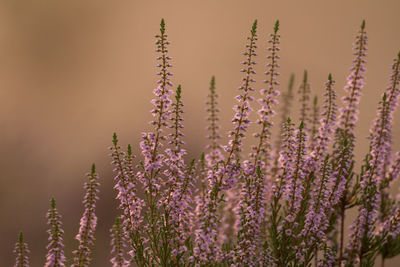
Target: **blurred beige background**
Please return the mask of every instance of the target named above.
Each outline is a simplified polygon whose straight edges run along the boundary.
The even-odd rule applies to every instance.
[[[366,136],[375,114],[379,96],[387,85],[392,60],[400,49],[400,4],[399,0],[385,1],[362,0],[344,1],[281,1],[261,0],[237,1],[233,0],[173,1],[56,1],[1,0],[0,8],[0,266],[11,266],[14,260],[13,247],[19,231],[23,231],[31,249],[32,266],[43,265],[47,238],[45,214],[52,196],[56,197],[59,210],[63,214],[67,257],[77,245],[73,238],[77,231],[82,208],[84,174],[88,171],[92,162],[96,162],[101,178],[101,199],[98,204],[99,221],[93,266],[109,266],[109,244],[108,231],[114,219],[115,205],[111,169],[108,149],[114,130],[118,133],[122,144],[133,143],[137,155],[141,132],[148,129],[150,102],[156,79],[154,35],[158,32],[160,19],[165,18],[169,35],[175,85],[182,83],[184,101],[186,106],[185,121],[189,157],[198,157],[205,144],[204,104],[211,75],[215,74],[220,100],[224,135],[228,129],[237,88],[240,84],[241,55],[251,24],[256,17],[259,21],[259,42],[256,89],[261,89],[266,60],[266,41],[276,19],[281,21],[281,88],[285,90],[290,73],[296,73],[296,91],[304,69],[308,69],[313,94],[322,95],[323,84],[329,72],[333,74],[339,96],[344,95],[342,90],[352,59],[352,44],[362,19],[366,19],[369,42],[366,86],[360,106],[361,114],[357,130],[358,140],[356,151],[359,159],[367,150]],[[398,115],[395,128],[395,151],[400,149]],[[398,266],[395,261],[388,262],[387,266]]]

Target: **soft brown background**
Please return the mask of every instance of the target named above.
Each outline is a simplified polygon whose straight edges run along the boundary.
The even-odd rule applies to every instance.
[[[64,219],[67,256],[77,246],[73,238],[77,231],[82,208],[84,174],[88,171],[92,162],[96,162],[102,183],[98,212],[99,220],[93,266],[109,266],[109,246],[108,231],[114,219],[115,205],[108,146],[113,132],[118,132],[122,144],[133,143],[136,154],[141,132],[148,129],[150,102],[156,79],[154,35],[158,32],[160,19],[165,18],[171,44],[170,53],[173,58],[174,84],[182,83],[184,101],[186,105],[185,124],[190,157],[198,157],[205,144],[204,104],[211,75],[215,73],[222,109],[223,133],[227,132],[232,112],[233,98],[240,83],[241,56],[251,24],[256,17],[259,21],[258,80],[256,87],[261,89],[266,60],[266,41],[276,19],[281,21],[281,88],[286,89],[289,73],[297,74],[296,90],[304,69],[308,69],[313,93],[321,95],[324,81],[330,71],[337,81],[336,87],[340,97],[352,58],[352,44],[362,19],[366,19],[369,39],[367,82],[360,105],[361,113],[357,130],[358,142],[356,150],[359,159],[367,150],[366,136],[375,113],[379,96],[388,83],[391,61],[400,49],[400,4],[399,0],[385,1],[361,0],[344,1],[273,1],[269,0],[227,1],[58,1],[1,0],[0,5],[0,230],[0,266],[11,266],[14,259],[12,251],[19,231],[23,231],[31,249],[32,266],[43,265],[47,238],[45,214],[49,205],[49,198],[54,195]],[[399,124],[395,129],[395,149],[399,150]],[[386,266],[398,266],[395,259]]]

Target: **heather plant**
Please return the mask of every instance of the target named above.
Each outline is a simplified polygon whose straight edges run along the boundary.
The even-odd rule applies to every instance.
[[[156,48],[160,80],[154,89],[152,130],[142,134],[140,145],[142,157],[136,160],[129,144],[126,150],[120,147],[118,137],[114,132],[110,148],[119,213],[111,230],[111,249],[110,262],[114,267],[134,266],[374,266],[378,255],[383,265],[387,259],[400,254],[400,202],[390,194],[389,190],[400,174],[400,153],[393,151],[392,131],[394,114],[400,93],[400,53],[395,57],[388,87],[382,94],[369,135],[370,146],[359,171],[355,167],[356,157],[354,150],[356,139],[354,130],[358,119],[358,107],[364,83],[367,37],[364,20],[355,40],[353,65],[350,70],[341,107],[337,104],[335,82],[331,74],[327,75],[322,99],[312,95],[308,72],[304,71],[297,95],[300,106],[298,122],[292,119],[294,111],[290,109],[294,98],[294,75],[290,77],[288,89],[282,93],[280,107],[278,103],[279,95],[280,24],[277,20],[268,39],[265,86],[257,94],[254,87],[258,37],[257,32],[257,19],[252,25],[243,54],[242,83],[239,88],[228,143],[221,144],[216,78],[212,76],[207,100],[208,144],[200,158],[188,161],[184,135],[184,91],[179,84],[173,94],[171,57],[168,52],[169,43],[164,20],[161,20],[160,32],[156,37]],[[77,237],[78,247],[73,253],[72,266],[81,267],[90,265],[97,218],[95,213],[98,189],[98,177],[94,165],[85,184],[84,209]],[[45,266],[65,266],[67,261],[64,255],[63,233],[61,218],[53,198],[48,214],[49,236]],[[15,266],[29,266],[27,246],[21,234],[14,250],[17,256]],[[357,212],[348,237],[344,235],[346,216],[351,208]],[[257,109],[256,132],[250,138],[251,113]],[[247,137],[254,144],[248,154],[243,143]],[[272,124],[277,109],[280,114],[277,125]],[[272,134],[275,127],[278,134]]]

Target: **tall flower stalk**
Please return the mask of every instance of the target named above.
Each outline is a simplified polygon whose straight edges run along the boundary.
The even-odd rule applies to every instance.
[[[205,159],[207,163],[207,167],[206,171],[216,172],[215,166],[224,162],[223,148],[220,143],[221,136],[219,133],[220,128],[219,123],[219,109],[217,100],[219,96],[216,92],[216,87],[215,76],[212,76],[210,83],[209,92],[206,104],[206,111],[208,115],[206,119],[208,123],[207,130],[209,134],[206,137],[209,143],[206,146],[207,154],[205,154]],[[237,231],[237,227],[234,225],[237,219],[234,210],[237,204],[237,186],[233,186],[232,188],[226,191],[226,200],[220,208],[218,215],[221,217],[218,227],[218,246],[222,246],[234,237]],[[207,182],[202,177],[202,196],[205,196],[205,192],[209,187]],[[199,203],[201,206],[204,202],[204,197]]]
[[[96,172],[95,166],[93,163],[91,170],[91,172],[87,174],[89,181],[85,183],[84,188],[86,191],[83,202],[85,208],[82,216],[80,222],[80,226],[79,231],[75,238],[79,244],[77,250],[73,251],[74,257],[74,261],[72,267],[88,267],[92,259],[91,258],[91,249],[94,244],[95,238],[94,234],[97,224],[97,217],[95,213],[96,203],[98,199],[99,185],[99,178]]]
[[[28,255],[30,251],[29,251],[27,243],[24,242],[22,231],[19,235],[18,241],[15,245],[14,253],[16,254],[16,258],[15,262],[14,267],[28,267],[30,266],[29,262],[29,258]]]
[[[295,133],[295,147],[293,154],[294,163],[288,175],[289,179],[286,183],[283,196],[286,201],[286,205],[284,211],[284,216],[280,230],[281,234],[281,249],[279,257],[279,264],[286,264],[291,256],[288,250],[289,243],[296,239],[298,224],[299,226],[298,220],[302,210],[302,205],[304,201],[305,183],[307,177],[306,166],[306,156],[305,158],[307,137],[305,131],[304,124],[302,121]],[[295,253],[297,258],[302,255]]]
[[[169,89],[172,85],[170,78],[173,74],[168,71],[173,66],[169,63],[171,59],[168,55],[168,45],[170,44],[167,38],[164,18],[160,24],[160,32],[156,37],[156,52],[160,55],[156,58],[160,63],[156,66],[161,70],[157,75],[161,76],[157,83],[158,85],[154,91],[155,98],[151,101],[154,106],[151,113],[155,119],[150,123],[155,127],[152,132],[142,134],[143,141],[140,143],[143,159],[141,163],[141,169],[137,174],[138,179],[142,182],[145,195],[145,202],[147,207],[144,212],[144,218],[145,226],[144,231],[146,236],[146,240],[150,249],[149,253],[154,256],[151,264],[161,264],[160,260],[162,252],[160,246],[161,241],[160,230],[160,217],[158,213],[162,208],[162,201],[159,201],[161,196],[162,188],[166,182],[162,178],[161,172],[164,165],[165,156],[162,152],[162,148],[165,144],[167,137],[165,132],[168,128],[168,124],[171,112],[171,103],[170,96],[173,92]]]
[[[319,111],[318,98],[316,95],[313,100],[312,111],[311,129],[310,134],[310,151],[313,151],[316,145],[317,139],[318,128],[319,122]]]
[[[114,176],[115,184],[114,189],[118,190],[117,198],[120,201],[119,208],[122,212],[120,225],[122,228],[125,236],[123,240],[128,240],[131,249],[129,254],[138,265],[144,264],[145,261],[144,242],[143,234],[139,227],[143,221],[141,212],[144,206],[144,201],[137,196],[137,178],[134,172],[133,157],[131,146],[129,144],[126,153],[122,150],[118,143],[118,139],[116,133],[114,133],[112,141],[113,145],[110,149],[111,151],[112,163],[114,167],[115,177]]]
[[[56,203],[54,197],[51,200],[51,207],[47,214],[48,224],[51,228],[47,231],[49,235],[49,242],[46,247],[48,251],[46,256],[46,260],[45,267],[64,267],[66,259],[64,253],[64,248],[63,237],[64,231],[62,228],[61,216],[56,208]]]
[[[366,52],[367,38],[365,28],[365,21],[363,21],[358,35],[355,42],[354,47],[354,51],[353,55],[356,57],[353,60],[354,65],[350,69],[351,73],[347,78],[347,83],[344,89],[349,95],[343,97],[342,100],[345,105],[340,111],[339,122],[339,126],[344,130],[346,134],[353,134],[354,127],[358,119],[358,111],[357,107],[360,100],[361,94],[362,89],[364,85],[364,73],[366,70],[365,66],[366,62],[365,58],[366,56]]]
[[[248,58],[242,63],[245,67],[240,71],[246,74],[242,80],[242,84],[239,88],[241,94],[236,97],[239,104],[234,106],[235,115],[232,120],[234,128],[228,135],[231,139],[225,149],[228,154],[224,162],[216,166],[216,171],[209,171],[208,176],[209,185],[207,195],[204,202],[201,206],[204,207],[203,215],[199,222],[199,227],[196,231],[195,237],[194,258],[196,261],[203,264],[215,261],[219,253],[220,249],[212,244],[216,241],[217,235],[217,226],[218,218],[216,213],[220,202],[220,194],[221,190],[228,190],[235,184],[240,167],[237,161],[237,156],[235,160],[235,155],[241,151],[242,143],[246,131],[250,122],[249,117],[251,111],[250,102],[254,99],[249,93],[255,89],[250,86],[256,81],[251,77],[255,74],[254,65],[257,63],[254,61],[257,37],[256,33],[257,27],[257,19],[253,24],[250,37],[247,38],[249,42],[246,46],[246,50],[243,54]]]
[[[279,158],[280,157],[279,150],[281,149],[282,143],[282,137],[284,133],[284,127],[283,127],[287,120],[290,116],[290,108],[292,104],[293,97],[293,93],[294,81],[295,77],[294,74],[291,74],[290,77],[287,91],[282,93],[281,96],[282,101],[280,107],[281,105],[280,112],[280,119],[278,135],[275,142],[274,148],[275,150],[274,155],[274,159],[273,163],[274,165],[272,169],[272,177],[275,178],[278,170]]]
[[[267,85],[267,89],[262,89],[260,93],[264,97],[259,100],[261,107],[258,112],[259,118],[256,123],[261,127],[260,132],[254,135],[258,140],[258,145],[253,148],[253,153],[250,155],[251,161],[244,161],[243,168],[244,183],[242,184],[241,197],[239,203],[240,209],[238,209],[239,216],[238,249],[237,253],[241,263],[253,265],[256,264],[257,254],[261,252],[256,250],[260,243],[261,225],[263,224],[265,216],[266,184],[265,173],[269,173],[271,157],[268,155],[272,152],[271,145],[271,134],[270,130],[273,125],[271,121],[272,117],[275,113],[273,109],[277,102],[276,98],[279,94],[276,88],[279,84],[277,80],[278,73],[277,70],[279,66],[278,61],[279,57],[278,53],[279,49],[279,21],[276,21],[273,32],[269,41],[272,46],[267,49],[271,54],[266,57],[270,61],[267,65],[268,70],[266,71],[267,79],[265,82]],[[264,157],[264,162],[261,158]]]
[[[208,99],[206,103],[207,107],[206,111],[208,112],[207,120],[209,124],[207,127],[208,132],[207,139],[209,139],[209,143],[205,148],[210,151],[205,156],[206,161],[211,169],[216,164],[221,162],[224,158],[222,154],[222,147],[219,143],[219,139],[221,139],[219,132],[220,128],[219,123],[219,118],[218,114],[220,111],[217,105],[218,94],[216,93],[215,76],[212,76],[210,84]]]
[[[354,142],[355,142],[354,131],[355,125],[358,119],[358,104],[360,100],[362,89],[364,85],[364,76],[366,60],[366,52],[367,38],[365,28],[365,21],[363,21],[355,41],[353,54],[355,57],[353,60],[353,65],[350,70],[351,72],[347,79],[347,83],[344,89],[348,94],[341,99],[344,105],[340,110],[338,125],[336,132],[336,140],[345,140],[349,147],[350,158],[353,158]],[[339,171],[338,177],[346,179],[345,190],[339,204],[340,232],[339,254],[338,257],[340,261],[343,259],[344,241],[344,236],[345,210],[351,206],[350,200],[353,199],[351,193],[356,191],[348,190],[352,185],[352,173],[351,169],[354,163],[354,161],[340,165],[337,163],[341,160],[335,156],[339,154],[334,152],[333,163],[333,168]],[[340,149],[341,143],[335,142],[334,145],[337,149]],[[336,183],[340,183],[340,179],[337,179]]]
[[[176,90],[175,97],[175,101],[172,105],[173,112],[170,119],[172,132],[169,136],[169,140],[168,144],[172,147],[165,150],[166,157],[164,163],[166,167],[164,173],[167,180],[167,187],[163,205],[164,213],[162,220],[162,243],[163,241],[161,264],[167,266],[170,264],[180,265],[184,254],[188,252],[187,242],[190,237],[193,226],[192,197],[192,189],[194,185],[192,178],[192,169],[194,162],[187,168],[184,158],[186,151],[183,147],[185,143],[183,140],[183,104],[181,92],[181,86],[179,85]]]
[[[310,115],[311,111],[310,98],[311,90],[310,85],[308,79],[308,74],[307,70],[305,70],[303,75],[303,79],[301,84],[298,90],[299,98],[300,106],[301,104],[300,111],[300,116],[299,120],[303,122],[306,132],[310,131],[309,130],[310,125],[311,121]]]
[[[391,131],[393,114],[398,104],[398,97],[400,93],[399,85],[400,61],[400,53],[393,66],[393,73],[390,79],[391,84],[384,93],[377,112],[377,116],[370,131],[370,150],[365,167],[360,179],[360,199],[359,214],[351,228],[351,240],[348,245],[350,261],[354,259],[361,264],[369,264],[375,260],[375,254],[369,252],[375,248],[374,236],[375,224],[377,220],[380,207],[381,197],[379,190],[380,185],[384,177],[385,172],[384,168],[387,157],[387,153],[390,153],[391,143]]]
[[[331,205],[327,200],[331,191],[329,186],[330,178],[334,175],[329,162],[329,154],[327,154],[327,147],[331,139],[331,136],[334,130],[334,126],[336,118],[336,94],[333,88],[334,82],[330,73],[328,79],[325,85],[326,91],[324,95],[325,99],[323,107],[323,111],[320,116],[322,117],[319,122],[320,127],[314,134],[314,143],[309,161],[309,165],[311,168],[313,179],[310,191],[310,198],[307,204],[309,207],[305,215],[304,226],[299,235],[303,241],[301,244],[301,251],[304,255],[304,263],[307,264],[311,261],[312,253],[315,253],[314,257],[317,257],[319,246],[322,240],[326,240],[326,232],[329,226],[329,215],[332,211]],[[340,188],[336,188],[335,194],[340,194]]]
[[[111,252],[113,256],[110,260],[111,264],[112,262],[113,267],[126,267],[130,265],[130,263],[125,257],[125,252],[124,252],[126,245],[126,241],[125,239],[126,235],[124,232],[124,230],[119,217],[117,217],[115,223],[112,228],[111,231],[111,244],[112,248]]]
[[[170,80],[171,74],[168,69],[172,67],[170,63],[171,58],[168,55],[168,48],[167,50],[168,44],[164,20],[162,18],[160,26],[160,34],[156,36],[156,45],[157,47],[156,52],[161,55],[156,59],[160,62],[157,66],[160,70],[160,72],[156,74],[160,76],[160,78],[157,82],[158,86],[154,91],[155,98],[151,101],[155,108],[151,112],[155,119],[151,123],[154,127],[154,131],[149,133],[144,133],[142,136],[143,140],[140,145],[142,150],[142,154],[144,158],[143,165],[143,171],[138,172],[138,176],[143,183],[147,201],[150,211],[150,220],[154,220],[154,213],[159,195],[162,182],[159,172],[163,165],[164,155],[159,151],[163,144],[162,143],[166,138],[164,131],[168,124],[168,119],[171,112],[170,108],[171,104],[170,96],[173,92],[168,88],[172,86]]]

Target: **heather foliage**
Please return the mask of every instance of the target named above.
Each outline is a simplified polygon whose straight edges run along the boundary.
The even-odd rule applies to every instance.
[[[290,107],[294,98],[294,75],[291,76],[287,91],[279,94],[280,26],[276,21],[268,40],[265,86],[256,94],[254,86],[257,44],[257,20],[252,25],[243,54],[242,79],[227,144],[221,144],[221,139],[215,77],[212,77],[207,101],[208,145],[200,158],[187,162],[184,138],[183,109],[183,91],[180,84],[173,94],[172,74],[165,23],[162,19],[159,33],[156,37],[156,49],[160,79],[154,89],[152,131],[142,134],[140,145],[142,156],[136,165],[130,144],[126,151],[119,146],[117,135],[112,138],[111,154],[119,213],[111,232],[111,252],[110,261],[114,267],[132,266],[373,266],[378,256],[384,260],[400,254],[400,202],[389,194],[389,188],[400,176],[400,153],[392,151],[392,136],[393,118],[400,92],[400,53],[395,57],[388,87],[383,91],[369,135],[370,148],[361,165],[361,170],[356,170],[354,149],[356,138],[354,131],[358,118],[358,107],[364,83],[367,37],[365,21],[361,26],[355,40],[353,64],[344,89],[346,93],[338,109],[334,79],[330,73],[325,84],[322,104],[312,95],[307,70],[298,89],[299,122],[293,120],[288,116],[294,112]],[[95,212],[98,189],[98,177],[93,166],[85,185],[84,210],[76,238],[79,244],[71,261],[75,267],[89,266],[97,219]],[[62,223],[53,198],[48,214],[49,240],[45,266],[65,266]],[[27,246],[21,234],[14,250],[17,256],[15,266],[29,266]],[[357,210],[357,215],[350,228],[350,236],[344,236],[346,215],[349,209]],[[255,110],[258,116],[256,122],[257,132],[249,137],[250,114]],[[252,141],[251,153],[246,155],[243,143],[246,137]],[[274,126],[272,120],[278,110],[280,114],[278,124]],[[277,136],[272,134],[273,127],[279,132]]]

